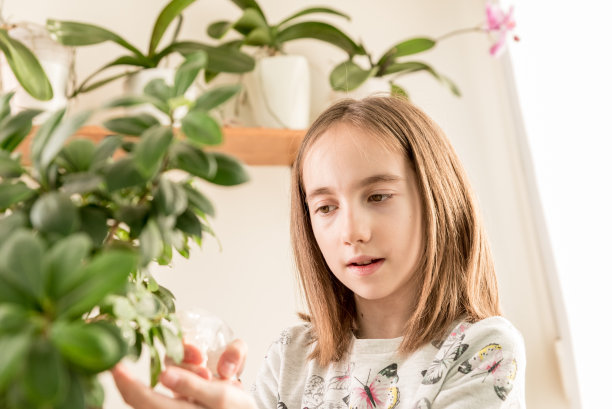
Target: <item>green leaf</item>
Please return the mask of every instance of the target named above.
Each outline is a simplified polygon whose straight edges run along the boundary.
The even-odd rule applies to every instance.
[[[206,179],[211,182],[218,185],[231,186],[241,184],[246,182],[250,179],[242,163],[233,157],[219,152],[212,152],[211,155],[213,155],[217,164],[217,170],[214,177]]]
[[[171,0],[165,7],[159,15],[155,23],[149,45],[149,56],[153,56],[158,45],[163,35],[172,21],[181,14],[183,10],[194,2],[196,0]]]
[[[60,240],[53,245],[46,253],[43,260],[43,280],[47,295],[53,299],[57,299],[64,295],[75,287],[82,279],[81,272],[85,259],[88,257],[92,247],[92,241],[85,233],[76,233]]]
[[[256,29],[262,29],[269,32],[269,27],[264,17],[260,11],[256,9],[252,8],[246,8],[241,17],[233,24],[233,28],[244,35],[249,33]]]
[[[92,376],[85,379],[84,383],[85,393],[85,403],[83,409],[88,408],[103,408],[104,398],[105,394],[104,389],[101,383],[97,377]],[[82,408],[73,408],[76,409],[80,409]]]
[[[162,214],[169,215],[179,215],[186,210],[188,203],[187,195],[182,185],[171,181],[164,177],[161,177],[154,195],[154,205]]]
[[[141,136],[145,131],[154,126],[159,125],[159,122],[156,117],[146,113],[142,113],[132,116],[120,117],[111,119],[104,122],[104,127],[111,131],[119,134],[137,136]]]
[[[100,189],[104,181],[104,179],[99,175],[87,172],[70,173],[66,175],[63,181],[62,191],[68,195],[77,194],[81,194],[91,192]]]
[[[75,115],[61,122],[53,129],[51,131],[46,139],[42,144],[40,156],[40,169],[46,169],[50,163],[54,160],[56,156],[61,150],[66,140],[71,136],[77,132],[80,127],[84,125],[91,115],[91,111],[86,111]]]
[[[20,164],[18,160],[12,159],[10,153],[6,151],[0,150],[0,178],[15,178],[20,176],[24,171]]]
[[[162,320],[161,329],[164,343],[166,347],[166,353],[176,364],[180,364],[183,360],[184,356],[184,352],[182,340],[179,332],[177,329],[173,328],[166,322]]]
[[[140,245],[141,262],[143,266],[148,264],[151,261],[159,257],[163,248],[162,237],[156,222],[150,218],[139,237]]]
[[[27,47],[20,42],[10,37],[6,30],[0,28],[0,47],[4,53],[7,61],[17,80],[26,91],[30,95],[37,99],[47,101],[53,97],[53,90],[46,74],[36,57]]]
[[[14,204],[22,202],[27,200],[36,194],[36,191],[31,189],[25,185],[25,183],[21,182],[13,183],[5,182],[0,184],[0,210],[4,211],[6,209],[10,207]]]
[[[73,370],[69,374],[69,379],[67,392],[63,402],[60,405],[56,406],[56,409],[86,409],[84,393],[83,386],[79,378]],[[92,405],[87,407],[94,408],[102,407],[101,403],[100,405]]]
[[[0,122],[5,120],[6,118],[10,116],[11,110],[10,102],[13,97],[15,93],[15,91],[11,91],[6,93],[0,94]]]
[[[249,32],[246,36],[244,42],[246,45],[255,46],[268,46],[273,47],[273,41],[271,32],[268,28],[258,27]]]
[[[51,340],[60,351],[63,357],[79,368],[96,373],[112,368],[126,354],[126,346],[121,338],[118,328],[105,322],[84,323],[79,321],[71,322],[55,321],[51,330]]]
[[[103,79],[95,82],[91,84],[88,82],[83,82],[70,96],[70,98],[73,98],[80,94],[88,92],[94,90],[103,86],[120,78],[125,77],[138,72],[138,70],[134,71],[126,71]],[[148,63],[144,68],[150,68],[153,63]],[[138,64],[138,66],[143,66],[142,64]]]
[[[66,110],[65,108],[54,112],[49,117],[40,127],[33,138],[31,146],[31,153],[32,161],[37,167],[41,175],[43,173],[40,168],[40,163],[43,150],[52,134],[60,123],[65,115]]]
[[[137,238],[142,230],[145,224],[150,208],[149,203],[136,205],[126,205],[119,208],[115,216],[116,219],[127,224],[129,226],[131,238]]]
[[[138,49],[116,34],[104,28],[94,25],[76,22],[53,20],[55,19],[47,19],[47,29],[53,39],[64,45],[71,46],[82,46],[98,44],[107,41],[111,41],[131,51],[139,57],[146,58]]]
[[[170,110],[167,102],[155,97],[148,95],[127,95],[116,98],[110,102],[104,105],[105,108],[128,107],[132,107],[141,105],[148,104],[152,105],[159,110],[164,113],[169,113]]]
[[[228,31],[232,29],[233,23],[226,21],[217,21],[209,25],[207,29],[207,33],[211,38],[216,39],[221,39]]]
[[[188,209],[177,218],[175,227],[190,236],[193,236],[198,238],[202,238],[202,228],[201,223],[199,219],[194,212]]]
[[[170,167],[177,168],[204,179],[210,179],[217,173],[217,166],[215,158],[212,154],[203,151],[186,142],[181,141],[173,145],[170,150]]]
[[[116,150],[121,144],[122,138],[117,135],[109,135],[104,138],[97,146],[93,156],[92,161],[90,168],[93,170],[96,170],[104,165],[107,161],[113,155]]]
[[[237,49],[220,46],[216,47],[196,42],[178,42],[169,46],[160,53],[160,56],[164,56],[174,52],[178,52],[184,55],[199,51],[206,51],[208,58],[207,71],[217,72],[238,73],[242,73],[252,71],[255,65],[255,60],[250,56]]]
[[[58,159],[61,158],[65,169],[70,172],[78,172],[87,171],[91,165],[96,147],[92,141],[87,139],[75,139],[63,148],[59,155]]]
[[[12,233],[18,229],[26,226],[27,220],[26,216],[21,211],[17,211],[10,214],[3,214],[0,218],[0,237],[8,237]]]
[[[323,22],[302,22],[288,27],[278,32],[276,40],[280,44],[297,39],[310,38],[315,39],[329,43],[347,52],[349,56],[358,55],[365,55],[365,51],[362,46],[357,44],[343,32],[331,25]]]
[[[4,244],[0,250],[0,274],[6,280],[17,287],[22,291],[32,296],[37,299],[41,299],[43,291],[43,271],[42,273],[44,247],[43,243],[32,231],[26,230],[20,230],[15,233]]]
[[[0,337],[0,351],[3,351],[0,355],[0,392],[5,390],[8,383],[14,380],[14,377],[20,368],[24,366],[26,355],[32,340],[31,332],[29,331]]]
[[[244,10],[248,8],[251,8],[256,10],[263,16],[265,15],[264,14],[262,10],[258,4],[255,0],[230,0],[239,7]]]
[[[63,193],[52,191],[41,196],[34,204],[31,211],[30,217],[33,227],[45,233],[56,233],[65,236],[75,231],[80,225],[80,220],[77,208],[72,202],[69,196]]]
[[[95,306],[108,294],[118,290],[126,284],[128,276],[136,267],[138,258],[135,253],[125,250],[109,250],[95,256],[89,264],[79,270],[78,275],[74,280],[79,282],[72,290],[58,300],[57,305],[58,316],[67,317],[78,317],[82,314],[89,311]]]
[[[24,376],[25,389],[30,401],[36,403],[42,407],[54,405],[64,400],[70,380],[68,371],[58,350],[49,342],[41,339],[34,343],[28,354],[26,369]]]
[[[134,161],[137,168],[144,177],[150,178],[157,172],[165,155],[173,139],[173,130],[169,127],[158,127],[149,128],[142,136],[140,141],[136,146],[134,150]]]
[[[42,110],[35,110],[29,109],[18,113],[14,116],[8,117],[0,124],[0,149],[1,149],[11,152],[24,140],[31,130],[32,126],[32,119],[39,114]]]
[[[344,91],[346,92],[354,90],[364,83],[367,79],[375,75],[376,71],[376,68],[365,70],[351,60],[341,63],[333,69],[330,75],[330,84],[332,88],[337,91]]]
[[[95,247],[101,247],[109,232],[109,228],[107,224],[107,215],[104,209],[94,205],[90,205],[79,208],[79,213],[81,221],[81,226],[80,231],[86,233],[92,241]]]
[[[143,91],[145,95],[151,96],[165,102],[169,101],[173,96],[173,89],[166,83],[164,79],[160,78],[155,78],[150,81],[145,87]]]
[[[404,98],[409,99],[409,96],[407,92],[404,88],[400,86],[395,83],[390,83],[391,87],[391,94],[395,96],[403,97]]]
[[[188,184],[183,184],[183,187],[187,195],[188,199],[189,206],[193,208],[194,211],[202,216],[209,215],[214,217],[215,213],[214,207],[211,201],[207,198],[199,191]]]
[[[441,83],[449,88],[453,94],[457,96],[461,96],[460,90],[458,88],[449,78],[444,76],[440,74],[427,64],[420,62],[413,61],[411,62],[397,63],[389,65],[386,74],[393,74],[397,73],[399,75],[409,74],[410,73],[420,71],[426,71]]]
[[[123,188],[142,185],[147,182],[147,178],[144,177],[138,169],[132,157],[125,157],[110,165],[106,170],[104,176],[109,193]]]
[[[221,128],[215,119],[213,118],[204,111],[194,110],[190,110],[181,121],[181,129],[188,139],[200,146],[209,145],[217,145],[221,144],[223,140],[223,136]]]
[[[25,330],[30,326],[30,316],[31,312],[20,306],[12,304],[4,304],[0,304],[0,338],[4,336],[12,336]]]
[[[399,43],[390,48],[381,58],[377,64],[379,66],[387,65],[389,61],[394,62],[397,58],[409,55],[420,53],[433,48],[436,44],[435,40],[428,38],[412,38]],[[387,73],[384,69],[383,72]]]
[[[175,313],[175,302],[174,304],[175,297],[173,293],[168,289],[160,285],[158,286],[158,290],[153,293],[161,300],[161,301],[166,307],[169,313]]]
[[[174,79],[174,96],[182,96],[193,83],[199,72],[205,68],[207,63],[207,57],[206,52],[200,51],[195,53],[190,54],[186,57],[184,62],[180,65],[176,71]]]
[[[209,111],[212,109],[217,107],[230,99],[239,92],[242,88],[240,84],[234,84],[230,85],[218,86],[204,92],[202,95],[197,98],[194,104],[193,110]]]
[[[350,21],[350,16],[344,13],[331,8],[323,7],[314,7],[312,8],[307,8],[295,13],[289,17],[280,22],[277,26],[279,27],[288,22],[299,17],[310,14],[318,13],[322,13],[336,15],[344,18]]]
[[[151,358],[150,356],[150,387],[153,388],[158,383],[159,377],[161,373],[161,361],[159,353],[153,345],[150,349]]]

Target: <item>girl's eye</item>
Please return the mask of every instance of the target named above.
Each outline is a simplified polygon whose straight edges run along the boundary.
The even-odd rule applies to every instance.
[[[370,201],[375,202],[382,202],[388,199],[393,195],[389,194],[374,194],[369,197],[369,199]]]
[[[315,213],[327,214],[334,210],[335,206],[331,205],[324,205],[326,206],[321,206],[316,209]]]

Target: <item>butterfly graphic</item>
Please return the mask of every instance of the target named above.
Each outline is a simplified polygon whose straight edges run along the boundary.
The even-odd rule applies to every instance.
[[[354,362],[350,362],[352,363],[347,364],[346,370],[340,375],[332,377],[328,382],[327,387],[328,389],[337,390],[348,390],[349,384],[350,384],[351,376],[354,366]]]
[[[445,340],[438,344],[441,351],[443,351],[441,358],[439,353],[431,364],[428,369],[422,371],[423,378],[422,383],[427,385],[439,382],[442,378],[446,370],[450,367],[453,362],[457,361],[469,346],[469,344],[461,343],[465,337],[464,331],[466,327],[463,325],[453,331]],[[437,346],[435,342],[433,346]]]
[[[417,401],[413,409],[431,409],[431,402],[426,398],[421,398],[421,399]]]
[[[342,374],[334,376],[326,380],[317,375],[312,375],[308,380],[305,387],[302,405],[303,408],[314,409],[345,409],[348,402],[348,395],[342,399],[345,403],[336,403],[329,400],[328,391],[348,391],[351,378],[351,374],[354,367],[354,363],[348,363],[345,370],[337,371]]]
[[[354,377],[362,385],[353,389],[350,394],[349,405],[349,409],[371,409],[379,407],[387,409],[393,409],[398,405],[400,397],[397,385],[399,378],[397,374],[397,363],[392,363],[378,372],[371,383],[369,383],[370,372],[365,383]]]
[[[465,361],[459,366],[458,371],[462,373],[467,374],[474,372],[472,376],[480,376],[484,375],[483,382],[492,374],[494,390],[499,398],[505,401],[513,386],[513,382],[516,377],[517,365],[515,358],[505,355],[500,344],[492,343],[487,345],[478,352],[471,358]]]

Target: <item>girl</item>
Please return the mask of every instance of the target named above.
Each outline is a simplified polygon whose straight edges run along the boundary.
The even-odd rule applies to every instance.
[[[135,407],[194,408],[296,409],[383,408],[524,408],[525,353],[522,337],[510,322],[500,316],[496,278],[489,248],[474,198],[456,154],[439,127],[419,109],[402,98],[372,97],[360,101],[346,100],[334,104],[315,121],[302,142],[293,170],[291,235],[296,262],[309,313],[302,316],[306,323],[286,330],[271,347],[257,379],[252,399],[229,381],[204,379],[179,368],[168,368],[161,381],[179,394],[179,399],[162,401],[143,387],[138,388],[121,369],[114,372],[120,390],[143,391],[125,399]],[[220,365],[243,361],[242,343],[231,346]]]

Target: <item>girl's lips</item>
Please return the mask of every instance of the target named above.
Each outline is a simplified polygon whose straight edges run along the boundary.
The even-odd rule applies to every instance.
[[[370,275],[376,272],[381,266],[384,263],[385,259],[381,258],[382,259],[377,259],[373,261],[369,264],[365,265],[349,264],[348,268],[351,273],[361,276],[365,276]]]

